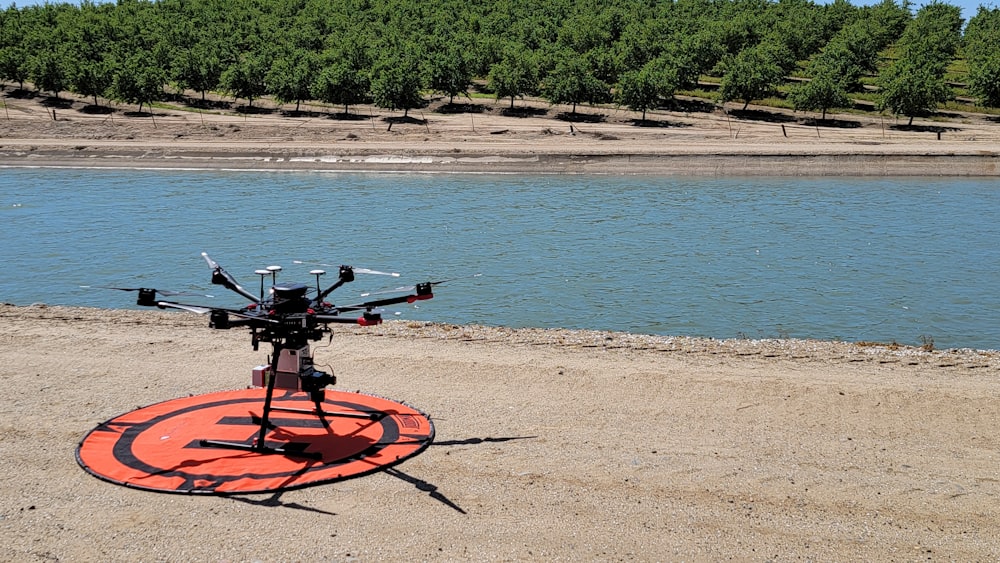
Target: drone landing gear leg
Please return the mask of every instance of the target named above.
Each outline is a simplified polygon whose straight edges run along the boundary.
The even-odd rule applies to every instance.
[[[384,417],[384,413],[378,412],[351,412],[339,411],[333,412],[323,410],[322,405],[324,398],[323,390],[309,392],[315,407],[314,409],[301,409],[286,407],[272,407],[271,410],[274,411],[316,415],[318,417],[325,428],[329,429],[330,427],[327,417],[351,418],[374,421],[380,420]]]
[[[275,343],[270,370],[271,376],[268,381],[258,437],[250,444],[204,439],[199,441],[200,447],[210,447],[240,450],[264,454],[275,454],[307,458],[321,461],[323,455],[319,452],[307,452],[295,449],[280,447],[270,447],[266,445],[265,440],[266,435],[270,430],[270,414],[272,410],[296,412],[296,410],[271,406],[276,379],[278,359],[283,346]]]
[[[311,397],[315,405],[315,409],[300,409],[288,407],[272,406],[279,356],[284,347],[280,344],[275,344],[270,369],[271,375],[268,379],[262,416],[260,420],[260,429],[257,437],[251,444],[205,439],[199,441],[200,447],[209,447],[240,450],[264,454],[275,454],[321,460],[323,455],[319,452],[306,452],[296,448],[276,447],[267,446],[265,439],[268,432],[272,429],[270,423],[270,416],[273,411],[316,415],[326,429],[330,430],[330,425],[326,417],[337,417],[352,418],[376,421],[382,419],[385,413],[377,412],[364,413],[358,412],[330,412],[322,409],[322,403],[324,399],[323,389],[311,391]]]

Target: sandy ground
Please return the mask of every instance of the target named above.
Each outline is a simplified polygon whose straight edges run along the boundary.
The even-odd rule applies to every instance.
[[[0,166],[42,166],[223,168],[545,173],[823,175],[1000,175],[1000,125],[996,116],[951,113],[918,120],[909,128],[905,119],[866,115],[834,115],[820,124],[817,115],[754,107],[741,112],[738,105],[722,106],[696,100],[682,100],[674,108],[650,112],[640,127],[640,114],[614,107],[579,107],[576,115],[569,106],[552,106],[540,100],[518,100],[512,113],[507,100],[462,99],[462,112],[449,111],[445,100],[435,99],[426,108],[411,110],[408,115],[368,106],[351,107],[349,116],[340,108],[303,106],[299,113],[258,100],[248,112],[242,102],[214,99],[212,108],[203,110],[182,104],[150,113],[100,100],[101,105],[63,93],[59,100],[7,87],[0,97]]]
[[[266,352],[252,352],[246,331],[211,331],[203,318],[191,314],[5,305],[0,306],[0,378],[5,389],[0,408],[0,559],[12,561],[118,561],[633,560],[994,561],[1000,558],[999,353],[967,350],[930,351],[892,346],[804,341],[710,340],[571,331],[525,330],[393,322],[376,327],[338,329],[330,348],[314,348],[317,362],[332,364],[342,390],[360,390],[406,402],[432,415],[438,432],[434,445],[388,472],[272,495],[205,497],[137,491],[100,480],[80,469],[73,456],[78,443],[96,424],[140,406],[192,394],[245,387]]]

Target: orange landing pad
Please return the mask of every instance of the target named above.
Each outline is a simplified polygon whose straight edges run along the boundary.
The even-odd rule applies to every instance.
[[[257,388],[213,393],[171,400],[135,410],[100,424],[83,438],[77,451],[77,460],[84,469],[99,478],[130,487],[160,492],[222,495],[271,492],[332,482],[382,470],[419,453],[433,441],[434,427],[428,416],[406,405],[370,395],[326,390],[322,410],[328,413],[370,414],[373,419],[324,415],[328,428],[317,414],[271,411],[264,445],[304,455],[264,453],[202,445],[202,439],[251,445],[258,437],[266,390]],[[308,393],[275,390],[272,407],[312,410],[315,406]]]

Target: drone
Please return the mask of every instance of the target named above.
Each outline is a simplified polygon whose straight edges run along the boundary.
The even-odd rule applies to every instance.
[[[334,305],[326,301],[331,292],[355,280],[355,274],[371,274],[398,277],[398,273],[373,270],[345,265],[313,264],[317,266],[337,268],[338,276],[333,284],[324,289],[320,282],[326,271],[322,269],[311,269],[309,274],[315,277],[315,287],[300,283],[278,283],[277,274],[283,269],[278,265],[254,271],[261,278],[259,295],[255,295],[240,285],[234,277],[203,251],[202,256],[212,271],[211,284],[220,285],[249,300],[250,304],[241,308],[226,308],[185,303],[157,298],[192,294],[142,287],[138,288],[108,287],[104,289],[138,292],[136,305],[164,309],[176,309],[209,316],[209,328],[223,330],[241,327],[249,328],[254,351],[263,342],[272,344],[272,352],[268,365],[257,366],[252,372],[252,385],[266,389],[258,436],[250,444],[213,440],[201,440],[199,446],[250,451],[257,453],[320,458],[309,453],[265,444],[265,436],[273,427],[269,417],[274,411],[313,414],[318,416],[325,428],[331,428],[326,418],[330,416],[378,420],[383,413],[331,412],[322,409],[326,386],[336,384],[335,375],[315,369],[308,342],[319,340],[332,332],[331,325],[342,324],[373,326],[382,323],[381,307],[433,299],[433,286],[449,280],[426,282],[390,290],[404,294],[343,306]],[[298,409],[271,405],[275,388],[308,393],[314,405],[314,409]],[[265,293],[265,283],[270,278],[271,288]]]

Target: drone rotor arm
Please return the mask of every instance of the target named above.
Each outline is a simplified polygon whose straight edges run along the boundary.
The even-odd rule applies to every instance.
[[[314,262],[310,262],[298,260],[294,260],[293,264],[312,265],[326,267],[338,267],[343,268],[347,267],[353,269],[354,273],[377,275],[385,275],[393,277],[400,277],[400,274],[396,272],[387,272],[365,268],[345,266],[338,266],[330,264]]]
[[[370,312],[366,310],[360,317],[354,317],[334,315],[320,314],[315,316],[317,322],[325,324],[356,324],[362,326],[371,326],[379,324],[382,322],[381,314],[376,312]]]
[[[202,256],[213,270],[211,283],[223,286],[250,300],[255,303],[260,303],[260,298],[241,287],[234,277],[230,274],[216,262],[203,252]]]
[[[345,306],[336,308],[344,311],[369,309],[419,301],[433,299],[432,286],[433,282],[428,282],[414,286],[415,292],[410,294],[395,297],[364,302],[359,304]]]

